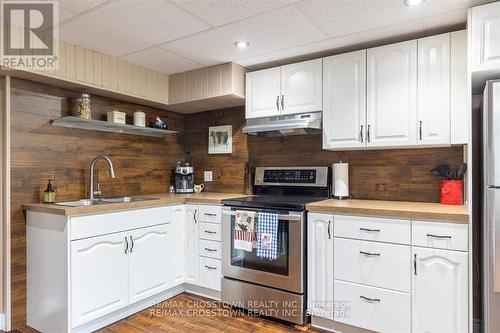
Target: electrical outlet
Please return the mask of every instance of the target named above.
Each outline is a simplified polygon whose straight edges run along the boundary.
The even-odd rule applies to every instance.
[[[204,180],[205,182],[209,182],[213,181],[213,175],[212,171],[204,171]]]

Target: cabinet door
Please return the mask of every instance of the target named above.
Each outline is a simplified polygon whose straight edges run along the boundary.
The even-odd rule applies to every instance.
[[[350,148],[365,147],[365,140],[364,135],[366,111],[366,50],[353,52],[334,56],[323,59],[323,149]]]
[[[281,97],[280,104],[283,114],[293,114],[307,112],[322,111],[322,59],[308,61],[284,66],[281,67]]]
[[[73,241],[71,243],[71,320],[72,328],[125,307],[128,303],[128,256],[126,252],[128,247],[127,243],[128,233],[116,233],[112,234]]]
[[[247,73],[246,76],[246,118],[258,118],[262,117],[275,116],[280,114],[280,100],[281,90],[280,77],[281,71],[279,67],[269,69]]]
[[[172,286],[184,283],[186,272],[186,222],[185,208],[183,204],[178,206],[173,206],[172,209],[171,238],[170,246],[171,260],[171,282]]]
[[[333,309],[334,311],[333,296],[334,281],[333,272],[333,215],[309,213],[307,227],[308,225],[308,269],[308,310],[310,314],[326,318],[333,319]]]
[[[185,282],[193,284],[198,284],[198,240],[198,205],[185,205],[186,219],[186,226],[187,230],[186,235],[185,249],[186,253],[186,273]]]
[[[367,54],[367,129],[366,138],[368,147],[399,146],[416,145],[417,129],[416,115],[417,105],[417,41],[409,41],[368,49]]]
[[[129,265],[129,298],[131,304],[158,293],[170,287],[170,257],[172,253],[170,247],[170,224],[161,225],[138,229],[130,232]]]
[[[414,263],[412,278],[413,299],[412,316],[413,333],[464,333],[468,331],[468,253],[462,252],[414,247],[412,251]]]
[[[500,39],[500,3],[496,2],[485,5],[472,8],[472,33],[471,62],[472,72],[484,70],[495,69],[500,65],[500,43],[498,42]]]
[[[418,39],[418,138],[418,144],[450,144],[450,33]]]

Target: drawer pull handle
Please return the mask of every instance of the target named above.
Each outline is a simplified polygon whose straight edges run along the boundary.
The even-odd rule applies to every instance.
[[[206,268],[210,270],[217,270],[217,268],[215,267],[205,265],[205,269]]]
[[[443,235],[428,234],[425,236],[429,237],[441,239],[452,239],[452,236],[444,235]]]
[[[216,234],[217,232],[212,231],[204,230],[205,233],[210,234]]]
[[[360,231],[371,232],[380,232],[380,229],[375,229],[363,228],[359,228]]]
[[[217,216],[217,214],[213,213],[204,213],[205,216]]]
[[[213,252],[217,252],[217,250],[216,249],[204,248],[206,251]]]
[[[368,302],[376,302],[380,303],[381,301],[380,299],[370,298],[366,297],[361,295],[360,298]]]
[[[358,253],[368,256],[380,256],[380,253],[371,253],[363,251],[361,251]]]

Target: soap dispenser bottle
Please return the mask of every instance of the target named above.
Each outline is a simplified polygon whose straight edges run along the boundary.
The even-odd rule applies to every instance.
[[[43,196],[43,202],[46,203],[54,203],[56,198],[55,185],[51,182],[53,182],[53,179],[49,179],[49,181],[47,185],[47,189],[44,191]]]

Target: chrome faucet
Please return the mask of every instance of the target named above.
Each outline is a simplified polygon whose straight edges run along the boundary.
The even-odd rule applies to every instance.
[[[99,182],[97,182],[97,190],[94,190],[94,170],[96,162],[101,159],[106,160],[109,166],[109,175],[111,179],[115,179],[116,177],[115,176],[113,164],[111,160],[106,156],[101,155],[97,155],[92,161],[90,167],[90,178],[89,195],[89,199],[93,201],[95,196],[100,196],[101,192]]]

